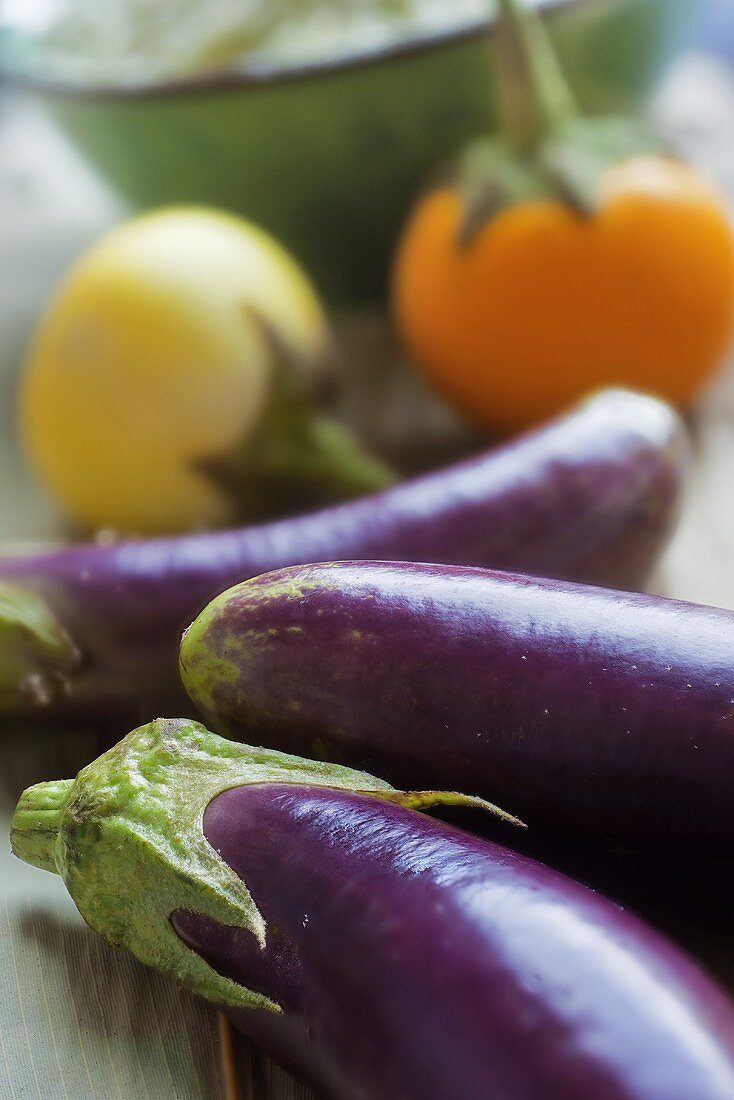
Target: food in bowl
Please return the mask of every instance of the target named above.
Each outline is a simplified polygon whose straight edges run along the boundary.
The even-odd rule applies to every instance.
[[[66,80],[96,80],[126,84],[194,74],[211,69],[233,68],[248,71],[264,66],[299,64],[376,50],[394,43],[485,20],[493,7],[491,0],[210,0],[205,5],[198,0],[108,0],[102,5],[96,0],[44,0],[29,11],[26,0],[11,0],[12,23],[32,34],[35,44],[31,64]]]

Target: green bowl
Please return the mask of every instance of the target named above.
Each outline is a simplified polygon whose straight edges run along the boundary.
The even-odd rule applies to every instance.
[[[378,299],[384,292],[391,251],[412,200],[432,171],[456,152],[467,139],[497,127],[493,25],[481,25],[363,56],[252,75],[234,73],[132,88],[70,87],[23,76],[19,50],[7,49],[9,72],[34,88],[57,121],[97,171],[140,209],[171,203],[210,203],[240,213],[273,232],[300,258],[330,302],[346,305]],[[681,42],[685,24],[699,0],[546,0],[548,19],[566,71],[584,107],[594,112],[633,108],[656,81]]]

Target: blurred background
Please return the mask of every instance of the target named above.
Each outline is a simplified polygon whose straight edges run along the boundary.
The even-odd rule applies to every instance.
[[[337,406],[362,436],[409,472],[473,448],[481,437],[432,393],[415,371],[403,369],[384,306],[388,273],[397,235],[425,181],[469,138],[496,126],[498,109],[497,35],[488,29],[485,0],[415,5],[397,3],[348,5],[330,24],[317,4],[149,3],[119,0],[101,7],[85,0],[6,0],[0,8],[0,197],[2,432],[1,537],[16,540],[56,534],[60,513],[29,472],[18,443],[16,384],[30,335],[61,276],[88,245],[136,211],[170,203],[207,203],[242,214],[273,233],[302,264],[321,294],[338,333],[344,370]],[[548,22],[575,92],[589,111],[643,111],[688,158],[734,195],[734,6],[726,0],[575,0],[547,5]],[[694,419],[698,465],[683,526],[665,564],[661,584],[676,595],[734,606],[734,588],[727,566],[734,530],[728,522],[728,472],[734,459],[727,419],[731,404],[726,371],[701,399]]]
[[[18,543],[79,530],[28,467],[17,414],[19,381],[31,338],[60,279],[91,244],[136,213],[172,203],[214,206],[251,220],[281,242],[307,273],[331,321],[340,369],[332,404],[338,416],[379,456],[407,474],[475,450],[493,436],[438,397],[419,370],[409,368],[388,309],[389,275],[397,239],[417,195],[469,139],[497,130],[501,104],[499,38],[487,0],[381,0],[327,5],[311,0],[158,0],[0,0],[0,539]],[[220,1073],[224,1048],[215,1016],[84,936],[75,913],[30,871],[11,868],[3,853],[0,875],[7,884],[8,928],[0,954],[14,1006],[0,1005],[0,1030],[10,1037],[0,1055],[13,1095],[46,1096],[37,1081],[49,1068],[41,1049],[53,1015],[54,1057],[71,1098],[85,1079],[98,1100],[107,1096],[199,1098],[306,1097],[305,1091],[241,1045],[237,1086]],[[624,112],[642,116],[722,190],[730,210],[734,205],[734,0],[549,0],[541,5],[573,91],[588,113]],[[694,463],[681,525],[655,580],[659,592],[734,609],[734,525],[730,487],[734,469],[734,361],[729,354],[686,411],[693,439]],[[83,1077],[62,1019],[75,967],[90,981],[101,966],[119,1005],[94,1021],[79,1009],[89,1058]],[[50,742],[19,750],[14,770],[33,769]],[[39,943],[58,945],[41,990]],[[156,1019],[160,1034],[151,1046],[147,1022]],[[39,892],[32,916],[28,891]],[[22,1028],[14,1007],[26,1005]]]

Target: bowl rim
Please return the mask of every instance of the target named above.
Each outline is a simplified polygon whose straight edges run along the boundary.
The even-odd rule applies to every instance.
[[[311,62],[288,64],[264,64],[258,67],[207,70],[196,75],[157,80],[115,84],[76,83],[29,73],[5,64],[0,73],[14,85],[38,93],[77,99],[130,100],[194,95],[198,93],[235,91],[246,88],[258,88],[304,81],[381,64],[397,59],[414,56],[450,45],[488,37],[497,30],[497,14],[485,19],[472,21],[452,29],[430,32],[383,45],[370,50],[354,51]],[[551,16],[563,9],[621,2],[621,0],[538,0],[539,6]]]

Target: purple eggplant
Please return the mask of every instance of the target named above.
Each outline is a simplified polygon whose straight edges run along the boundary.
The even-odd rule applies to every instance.
[[[698,1100],[730,1100],[734,1093],[734,1007],[694,964],[638,920],[584,887],[523,856],[415,812],[411,805],[441,803],[442,795],[404,795],[365,775],[223,741],[191,722],[160,720],[133,733],[70,782],[40,784],[23,794],[14,818],[13,845],[18,856],[62,875],[84,918],[107,938],[225,1007],[237,1026],[334,1100]]]
[[[366,498],[312,514],[242,530],[110,545],[70,546],[28,556],[0,558],[0,582],[42,597],[52,622],[43,629],[66,638],[54,665],[46,646],[36,662],[26,647],[25,674],[18,677],[13,692],[4,691],[0,711],[51,717],[103,712],[116,721],[189,705],[176,678],[176,653],[181,631],[212,597],[236,582],[288,564],[359,557],[435,561],[533,570],[549,575],[635,587],[643,581],[666,542],[678,510],[686,447],[675,412],[654,399],[612,390],[589,401],[568,416],[501,449]],[[5,641],[0,614],[0,660],[8,666],[13,640]]]
[[[181,651],[182,678],[192,698],[213,729],[291,751],[368,768],[398,784],[446,785],[510,804],[531,827],[579,836],[621,840],[633,845],[685,845],[728,854],[734,852],[734,613],[660,598],[483,570],[413,564],[352,562],[289,568],[242,584],[216,598],[185,634]]]

